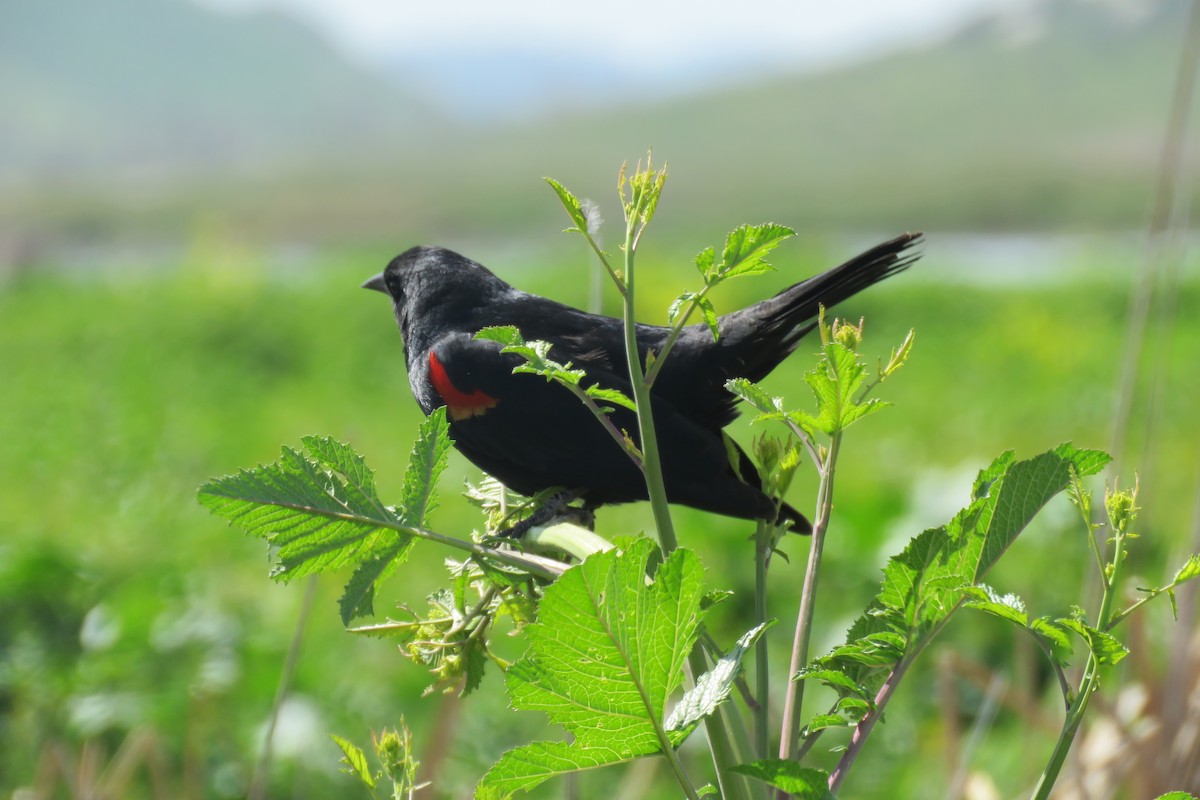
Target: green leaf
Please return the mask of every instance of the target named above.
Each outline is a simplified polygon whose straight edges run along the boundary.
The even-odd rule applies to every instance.
[[[802,767],[797,761],[777,759],[766,759],[732,767],[729,771],[757,779],[785,792],[800,800],[834,800],[834,796],[828,789],[829,774],[821,770]]]
[[[713,267],[715,254],[713,247],[709,246],[696,255],[694,262],[696,267],[706,284],[711,283],[716,274]]]
[[[1055,661],[1061,666],[1066,666],[1073,651],[1072,641],[1066,630],[1059,626],[1049,617],[1039,617],[1029,623],[1029,629],[1049,643]]]
[[[508,325],[504,326],[492,326],[486,327],[478,331],[474,337],[476,339],[494,341],[506,346],[511,345],[524,345],[524,340],[516,326]]]
[[[749,631],[740,638],[732,649],[718,660],[714,666],[700,677],[693,688],[684,694],[666,721],[666,726],[674,743],[682,742],[702,720],[714,711],[728,696],[741,667],[743,657],[772,623],[762,623]]]
[[[701,615],[702,569],[694,553],[680,548],[665,559],[647,582],[647,566],[657,549],[652,541],[641,539],[630,544],[626,552],[608,551],[595,554],[566,572],[546,590],[540,606],[538,622],[527,627],[528,652],[507,671],[506,681],[513,708],[541,711],[572,735],[573,742],[538,742],[509,751],[484,775],[476,797],[501,798],[532,788],[552,776],[658,753],[669,739],[664,725],[666,701],[683,679],[686,658],[694,644]]]
[[[885,565],[883,582],[876,598],[847,634],[847,642],[816,662],[817,668],[841,670],[854,682],[872,689],[882,680],[883,670],[893,667],[903,657],[918,652],[965,600],[983,604],[984,610],[1019,622],[1022,613],[1014,601],[988,594],[985,588],[980,596],[974,588],[1037,513],[1055,495],[1070,485],[1072,468],[1082,477],[1096,473],[1110,458],[1100,451],[1080,450],[1068,444],[1022,462],[1009,453],[1005,453],[978,474],[972,492],[972,502],[944,526],[923,531]],[[1030,627],[1050,639],[1045,623],[1033,623]],[[1117,657],[1099,639],[1095,645],[1109,657]]]
[[[864,699],[871,700],[871,693],[864,687],[852,680],[842,672],[836,670],[805,668],[798,672],[793,680],[814,680],[835,689],[842,695],[856,695]]]
[[[543,178],[554,190],[575,227],[567,230],[569,232],[577,232],[584,233],[588,231],[588,221],[583,211],[581,202],[568,190],[562,184],[551,178]]]
[[[1173,791],[1159,796],[1154,800],[1199,800],[1193,795],[1184,791]]]
[[[667,325],[674,326],[689,304],[697,298],[697,293],[689,290],[682,293],[673,301],[668,310]]]
[[[403,482],[402,503],[399,516],[403,524],[410,527],[425,527],[428,513],[436,507],[436,485],[446,466],[448,454],[452,444],[446,419],[446,411],[444,407],[435,410],[420,425],[417,438],[411,451]]]
[[[887,364],[880,369],[880,380],[885,379],[902,367],[911,353],[915,338],[915,330],[911,329],[899,347],[892,350]]]
[[[773,398],[757,384],[745,378],[736,378],[726,381],[725,385],[726,389],[761,412],[770,413],[782,411],[783,403],[782,398]]]
[[[392,574],[402,561],[403,554],[411,542],[411,538],[405,537],[402,541],[398,541],[376,553],[357,567],[345,587],[339,601],[339,615],[344,626],[349,626],[356,617],[374,615],[373,603],[376,585]]]
[[[1028,618],[1023,601],[1015,595],[1011,594],[1000,596],[992,587],[982,584],[978,586],[967,587],[963,594],[967,599],[964,605],[1010,621],[1022,627],[1028,627]]]
[[[808,723],[804,726],[803,732],[806,737],[818,731],[826,729],[852,727],[857,724],[857,721],[849,719],[839,714],[818,714],[811,718]]]
[[[1194,554],[1182,565],[1176,573],[1171,583],[1176,585],[1200,576],[1200,554]]]
[[[730,232],[727,236],[721,262],[717,270],[717,274],[721,280],[743,275],[756,274],[772,271],[773,267],[765,261],[766,256],[788,237],[794,235],[795,231],[788,227],[771,223],[757,225],[742,225]]]
[[[619,390],[603,388],[598,385],[594,384],[587,387],[585,391],[587,395],[601,403],[608,403],[621,406],[636,412],[636,405],[632,399]]]
[[[371,772],[364,752],[350,741],[336,735],[330,734],[331,737],[341,750],[343,754],[342,762],[347,768],[340,771],[348,774],[357,776],[367,787],[372,788],[376,787],[376,782]]]
[[[1069,617],[1056,619],[1055,624],[1074,632],[1084,640],[1098,663],[1102,665],[1114,665],[1120,662],[1129,652],[1115,637],[1110,634],[1097,629],[1076,618]]]
[[[714,307],[711,301],[706,297],[700,297],[697,301],[705,322],[708,326],[715,342],[719,339],[719,321]]]
[[[394,512],[383,505],[377,496],[372,472],[349,446],[328,439],[308,437],[304,441],[310,452],[306,455],[285,446],[279,461],[209,481],[200,487],[197,500],[212,512],[276,547],[276,564],[271,577],[285,581],[305,575],[358,565],[390,554],[394,560],[406,555],[412,538],[391,528],[399,525],[403,509]]]
[[[517,354],[526,359],[526,363],[516,366],[512,372],[538,375],[570,386],[580,386],[586,378],[586,372],[581,369],[573,369],[571,363],[561,364],[547,357],[553,346],[550,342],[539,340],[526,341],[515,326],[491,326],[479,331],[474,338],[497,342],[503,345],[501,352]],[[585,393],[594,400],[620,406],[636,411],[636,405],[628,396],[619,390],[606,388],[593,384],[585,387]]]

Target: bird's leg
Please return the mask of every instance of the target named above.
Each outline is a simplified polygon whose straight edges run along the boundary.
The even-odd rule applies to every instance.
[[[569,504],[583,495],[582,490],[568,490],[551,495],[527,518],[497,532],[496,537],[508,539],[520,539],[533,528],[544,525],[557,518],[568,517],[591,529],[594,523],[594,513],[590,507],[574,508]]]

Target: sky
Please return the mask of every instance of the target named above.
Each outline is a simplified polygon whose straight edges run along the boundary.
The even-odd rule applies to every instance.
[[[943,36],[984,8],[1019,5],[1033,0],[854,0],[838,3],[791,0],[612,0],[591,3],[556,0],[451,0],[441,3],[396,0],[198,0],[204,4],[230,10],[270,7],[289,10],[314,23],[350,54],[371,59],[468,46],[580,53],[592,59],[608,59],[652,71],[671,65],[708,60],[783,65],[825,63],[859,56],[873,47]]]

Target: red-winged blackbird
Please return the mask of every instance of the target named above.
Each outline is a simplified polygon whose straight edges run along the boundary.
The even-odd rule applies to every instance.
[[[588,507],[648,499],[643,473],[576,397],[563,387],[537,375],[512,373],[521,356],[501,353],[499,343],[472,338],[484,326],[515,325],[525,339],[551,342],[550,359],[586,370],[586,382],[632,394],[626,369],[622,320],[592,314],[513,288],[481,265],[448,249],[416,246],[393,259],[384,271],[362,285],[390,295],[403,340],[410,385],[425,414],[445,405],[455,446],[473,463],[525,496],[556,486],[578,493]],[[829,308],[910,265],[919,256],[907,250],[921,239],[919,233],[902,235],[755,305],[720,317],[717,341],[703,322],[685,328],[652,386],[652,403],[668,500],[724,515],[750,519],[776,519],[803,533],[811,529],[803,515],[785,503],[780,509],[761,491],[759,475],[746,453],[721,430],[736,417],[736,399],[723,385],[733,377],[761,380],[797,347],[798,340],[814,327],[820,304]],[[648,351],[661,351],[669,329],[639,324],[637,334],[643,364]],[[637,424],[633,412],[617,407],[610,418],[637,441]]]

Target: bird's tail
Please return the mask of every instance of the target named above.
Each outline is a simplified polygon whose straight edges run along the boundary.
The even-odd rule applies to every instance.
[[[759,381],[795,349],[800,339],[815,327],[820,307],[830,308],[872,285],[907,268],[921,255],[911,249],[921,241],[922,233],[905,233],[871,249],[830,270],[789,287],[773,297],[729,315],[722,320],[722,328],[743,334],[737,348],[738,369],[733,373]]]

